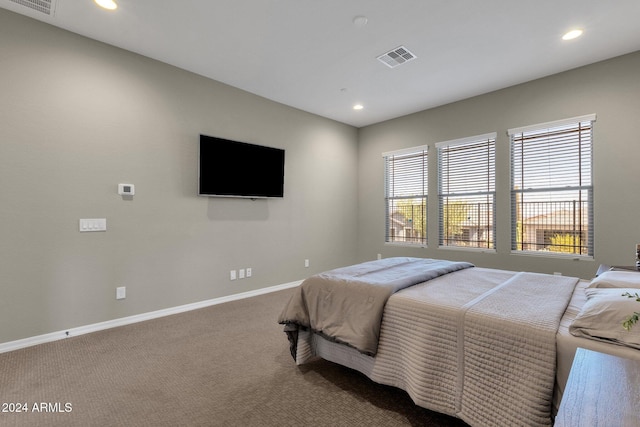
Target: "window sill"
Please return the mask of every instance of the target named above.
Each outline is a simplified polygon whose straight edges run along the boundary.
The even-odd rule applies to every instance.
[[[538,257],[558,259],[564,259],[576,261],[594,261],[594,257],[587,255],[566,254],[546,252],[530,251],[511,251],[511,255],[520,256],[525,256]]]
[[[495,249],[483,248],[466,247],[460,246],[438,246],[438,249],[443,250],[464,251],[464,252],[487,253],[493,254],[497,253]]]
[[[385,246],[395,246],[399,247],[418,248],[428,248],[428,245],[423,243],[400,242],[399,242],[384,242]]]

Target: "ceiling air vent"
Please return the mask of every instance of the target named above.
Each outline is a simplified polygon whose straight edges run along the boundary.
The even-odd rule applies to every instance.
[[[377,59],[389,67],[392,68],[417,58],[416,56],[403,46],[401,46],[392,50],[377,57]]]
[[[57,0],[9,0],[12,2],[26,7],[45,14],[49,16],[53,16],[55,9],[55,4]]]

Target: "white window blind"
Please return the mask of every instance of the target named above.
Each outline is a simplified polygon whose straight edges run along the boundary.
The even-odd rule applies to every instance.
[[[535,252],[547,254],[593,256],[593,197],[592,174],[592,134],[595,115],[589,115],[559,121],[509,130],[511,151],[512,250],[519,252]]]
[[[445,247],[458,247],[495,249],[495,147],[496,133],[482,135],[435,144],[438,150],[439,206],[440,225],[439,245]]]
[[[427,145],[404,150],[383,153],[385,168],[385,202],[386,206],[385,219],[385,241],[410,244],[427,245],[427,214],[428,164]]]

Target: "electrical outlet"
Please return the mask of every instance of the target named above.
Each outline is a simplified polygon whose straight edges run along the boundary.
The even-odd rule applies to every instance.
[[[236,270],[231,270],[230,273],[230,280],[236,280]]]
[[[239,269],[239,279],[241,279],[245,278],[245,269]]]
[[[116,299],[125,299],[126,297],[126,287],[122,286],[123,287],[117,287],[116,290]]]
[[[252,276],[252,268],[246,268],[246,277],[248,278]]]
[[[377,255],[377,259],[379,260],[382,259],[382,256],[379,252]]]
[[[305,259],[304,264],[305,268],[308,268],[310,264],[309,261],[309,259]]]
[[[79,219],[79,232],[90,232],[107,231],[106,218],[95,218],[93,219]]]

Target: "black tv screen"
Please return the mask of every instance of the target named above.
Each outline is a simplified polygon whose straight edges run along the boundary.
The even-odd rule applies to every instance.
[[[204,135],[200,135],[199,176],[199,195],[208,196],[258,198],[283,197],[285,151],[280,149]]]

